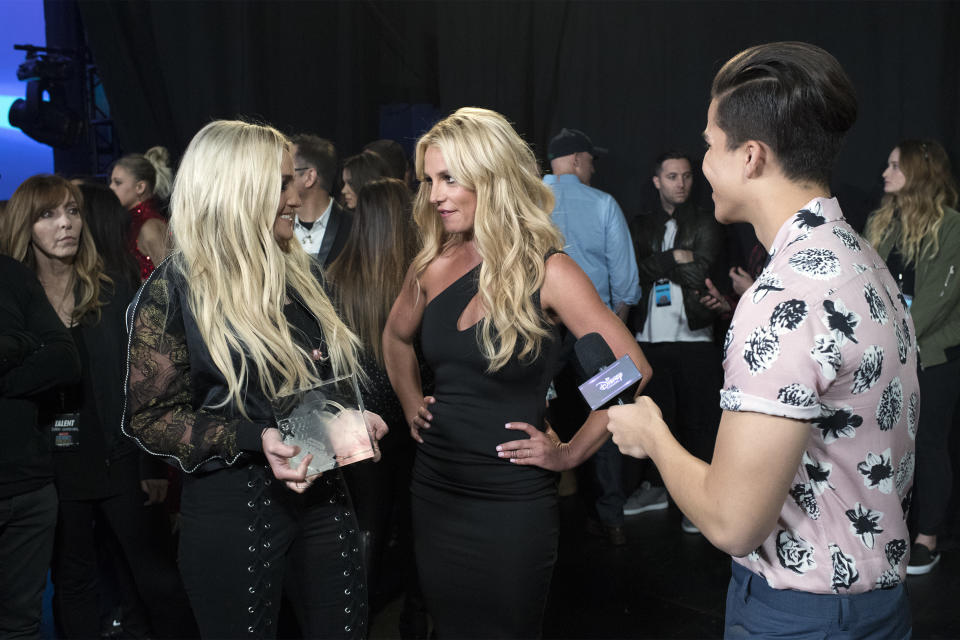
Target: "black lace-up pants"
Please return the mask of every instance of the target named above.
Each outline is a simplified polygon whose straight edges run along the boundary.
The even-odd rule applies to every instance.
[[[282,591],[288,594],[304,638],[362,638],[366,637],[367,599],[358,528],[340,472],[327,472],[305,494],[297,494],[275,479],[264,463],[184,477],[180,558],[181,573],[203,638],[275,638]]]

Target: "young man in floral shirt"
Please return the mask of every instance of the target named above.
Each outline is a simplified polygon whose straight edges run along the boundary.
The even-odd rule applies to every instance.
[[[610,429],[623,453],[653,458],[678,506],[716,546],[735,556],[727,600],[726,637],[768,637],[784,632],[841,637],[908,637],[912,625],[903,585],[909,547],[906,517],[913,480],[915,433],[919,404],[913,324],[896,283],[875,251],[849,227],[829,189],[829,174],[845,133],[855,121],[857,107],[851,84],[837,61],[826,51],[804,43],[774,43],[750,48],[728,61],[715,78],[704,137],[709,145],[702,168],[713,189],[716,219],[724,223],[749,222],[771,256],[766,268],[738,305],[724,348],[725,384],[719,395],[723,414],[711,464],[700,461],[678,445],[650,399],[610,410]]]

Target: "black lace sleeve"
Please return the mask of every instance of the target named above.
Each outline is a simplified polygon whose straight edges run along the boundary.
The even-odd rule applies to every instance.
[[[237,440],[240,432],[259,434],[264,425],[257,425],[241,417],[229,417],[208,408],[194,406],[190,359],[181,310],[171,283],[164,277],[151,277],[136,304],[129,346],[125,422],[124,431],[149,453],[173,459],[187,473],[193,472],[206,462],[219,459],[228,464],[234,463],[242,451]]]

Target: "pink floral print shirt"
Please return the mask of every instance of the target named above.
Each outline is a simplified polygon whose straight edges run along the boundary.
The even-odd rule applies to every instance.
[[[749,411],[807,421],[811,427],[806,449],[774,530],[757,550],[736,562],[763,576],[771,587],[817,593],[851,594],[895,586],[904,579],[909,548],[906,518],[913,482],[919,394],[916,371],[917,353],[913,324],[902,296],[880,256],[845,222],[836,199],[815,198],[783,225],[773,243],[768,265],[740,301],[724,344],[725,379],[720,404],[726,411]]]

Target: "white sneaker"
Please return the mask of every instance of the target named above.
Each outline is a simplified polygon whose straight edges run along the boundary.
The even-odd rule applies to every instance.
[[[668,499],[665,487],[652,487],[649,482],[644,481],[640,486],[626,501],[623,508],[623,512],[625,516],[633,515],[649,511],[666,509],[668,506]]]

